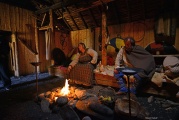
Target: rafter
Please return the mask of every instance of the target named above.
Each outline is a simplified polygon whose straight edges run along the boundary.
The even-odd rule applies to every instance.
[[[49,9],[55,10],[53,9],[59,9],[63,7],[65,7],[71,5],[72,5],[81,1],[84,1],[82,0],[71,0],[73,1],[69,0],[68,1],[62,2],[60,2],[48,7],[40,9],[40,10],[35,11],[35,14],[39,14],[44,13],[49,11]]]
[[[85,21],[85,20],[80,12],[79,11],[79,15],[82,20],[84,25],[85,25],[85,28],[88,29],[88,26],[86,22]],[[77,7],[76,3],[75,6],[76,7]]]
[[[69,12],[68,8],[64,7],[67,12],[69,15],[75,26],[79,31],[79,28],[72,16],[70,14],[70,10]]]
[[[59,9],[63,7],[66,7],[70,5],[77,4],[75,3],[79,2],[83,0],[73,0],[70,2],[69,3],[70,0],[69,1],[62,3],[64,2],[57,3],[49,7],[43,8],[37,11],[35,11],[35,14],[39,14],[44,13],[48,11],[50,10],[48,9]],[[95,1],[97,2],[93,2],[89,7],[81,8],[78,9],[74,11],[70,11],[70,13],[75,13],[84,11],[85,10],[89,10],[87,9],[92,8],[103,4],[99,1]],[[108,3],[113,1],[115,0],[103,0],[103,3]]]
[[[98,25],[98,24],[95,18],[91,9],[89,9],[89,11],[93,21],[94,21],[96,28]]]

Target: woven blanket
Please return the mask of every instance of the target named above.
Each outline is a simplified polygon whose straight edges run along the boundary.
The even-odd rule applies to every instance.
[[[93,74],[94,67],[93,65],[88,63],[89,64],[81,64],[79,63],[75,65],[70,72],[69,77],[69,78],[75,82],[77,84],[81,84],[87,86],[91,86],[94,82],[94,72]]]

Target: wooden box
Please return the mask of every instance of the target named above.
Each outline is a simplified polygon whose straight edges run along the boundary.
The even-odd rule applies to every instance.
[[[95,73],[95,76],[96,84],[101,85],[109,86],[112,87],[119,88],[119,84],[117,82],[117,78],[116,80],[113,76],[105,75],[99,73]]]

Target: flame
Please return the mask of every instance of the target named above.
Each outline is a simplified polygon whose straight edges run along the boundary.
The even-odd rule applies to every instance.
[[[54,101],[55,99],[55,103],[58,97],[55,97]]]
[[[68,95],[70,91],[69,90],[69,86],[67,78],[65,84],[65,85],[61,90],[60,94],[63,96],[64,96]]]

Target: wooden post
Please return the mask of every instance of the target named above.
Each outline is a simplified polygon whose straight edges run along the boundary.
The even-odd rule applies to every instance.
[[[106,66],[107,64],[107,52],[105,46],[107,39],[106,25],[106,18],[107,20],[106,16],[106,12],[103,11],[102,14],[102,64]]]
[[[54,39],[55,33],[53,21],[53,12],[51,8],[49,12],[50,20],[49,26],[51,29],[51,41],[52,39],[51,44],[51,50],[55,47],[55,43]]]
[[[176,34],[175,41],[175,46],[178,51],[179,49],[179,34]],[[179,33],[179,28],[176,28],[176,33]]]
[[[39,62],[39,45],[38,32],[37,19],[35,22],[35,44],[36,48],[35,48],[37,53],[38,53],[36,56],[36,62]],[[37,71],[39,74],[40,70],[39,66],[37,66],[37,67]]]
[[[51,37],[50,50],[51,52],[55,47],[55,34],[54,25],[53,21],[54,23],[53,16],[53,11],[51,8],[49,11],[50,21],[49,26],[51,29]],[[50,65],[54,64],[53,63],[50,57]]]
[[[50,21],[49,25],[52,30],[52,32],[54,32],[53,21],[53,12],[51,8],[49,11]]]

